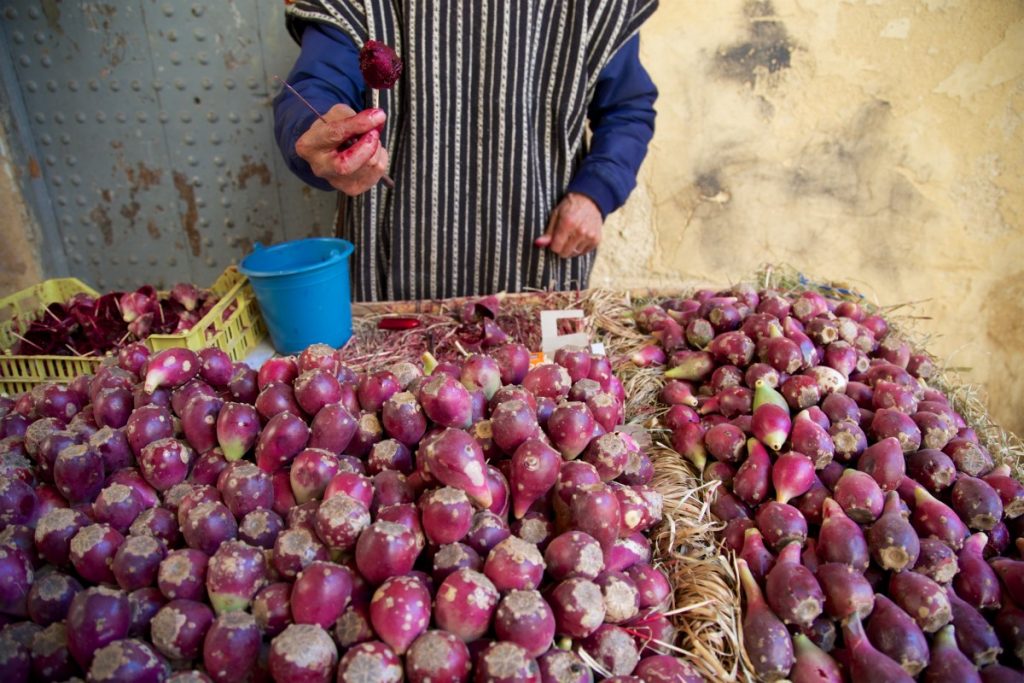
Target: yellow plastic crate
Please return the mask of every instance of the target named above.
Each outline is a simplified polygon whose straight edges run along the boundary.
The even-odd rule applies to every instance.
[[[0,300],[0,346],[4,351],[0,356],[0,392],[13,395],[30,389],[35,385],[47,382],[67,382],[79,375],[94,372],[103,358],[95,357],[12,355],[8,351],[17,340],[15,322],[34,319],[41,310],[51,303],[65,301],[75,294],[84,292],[99,297],[97,292],[75,278],[50,279]],[[148,347],[153,351],[185,346],[195,351],[212,345],[225,351],[235,361],[242,360],[268,334],[249,280],[232,266],[225,270],[209,289],[220,298],[216,305],[188,333],[177,335],[152,335],[145,340]],[[225,318],[224,313],[233,303],[236,308]],[[208,336],[206,329],[213,329]]]
[[[17,341],[16,334],[21,324],[34,319],[47,306],[53,303],[66,301],[75,294],[86,293],[92,296],[100,296],[97,292],[76,278],[59,278],[45,281],[0,299],[0,346],[6,351],[0,357],[0,392],[14,394],[31,389],[36,384],[48,381],[67,382],[79,375],[93,372],[101,361],[100,357],[84,357],[43,355],[35,356],[12,355],[7,352]]]
[[[158,351],[169,348],[184,347],[197,351],[210,346],[215,346],[226,352],[235,361],[241,361],[267,334],[266,326],[260,314],[253,289],[247,278],[232,265],[222,273],[209,289],[221,299],[189,332],[179,335],[150,335],[146,341],[151,350]],[[223,312],[236,303],[236,308],[225,318]],[[215,332],[208,336],[206,330],[212,326]]]

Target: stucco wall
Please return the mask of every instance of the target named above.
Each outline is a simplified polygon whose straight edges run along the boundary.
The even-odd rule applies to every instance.
[[[1024,364],[1024,104],[1024,6],[1018,0],[847,0],[843,2],[811,0],[720,0],[716,2],[665,2],[642,33],[643,58],[661,91],[656,135],[637,190],[625,209],[611,219],[593,283],[620,286],[699,279],[722,284],[756,271],[763,262],[786,263],[811,274],[847,281],[883,305],[914,302],[920,330],[932,335],[927,347],[989,390],[991,412],[1005,427],[1024,433],[1024,393],[1020,386]]]

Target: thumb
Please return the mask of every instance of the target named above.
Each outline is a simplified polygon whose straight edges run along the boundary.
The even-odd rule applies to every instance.
[[[535,239],[534,245],[541,248],[549,246],[552,241],[555,230],[558,223],[559,206],[555,207],[549,219],[546,230],[543,234]]]

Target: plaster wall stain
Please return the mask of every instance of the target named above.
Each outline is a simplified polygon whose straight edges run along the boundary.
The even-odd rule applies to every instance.
[[[794,46],[783,23],[776,17],[774,7],[770,0],[746,0],[743,6],[743,14],[747,21],[747,35],[739,41],[720,48],[713,62],[713,72],[717,77],[752,85],[762,74],[773,74],[790,67]]]

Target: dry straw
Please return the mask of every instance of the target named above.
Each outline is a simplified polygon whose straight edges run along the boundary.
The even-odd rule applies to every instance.
[[[626,411],[627,423],[643,425],[653,441],[647,451],[655,468],[654,487],[664,496],[664,521],[653,534],[654,561],[668,576],[673,587],[672,604],[669,614],[678,632],[675,647],[665,649],[689,662],[711,681],[753,680],[750,665],[743,652],[739,593],[734,559],[722,554],[715,534],[723,526],[714,520],[709,510],[711,494],[717,483],[704,483],[695,468],[668,445],[668,433],[659,427],[658,417],[664,410],[659,401],[663,369],[656,367],[640,368],[628,361],[633,352],[652,342],[652,338],[636,328],[632,313],[647,303],[664,297],[654,291],[618,299],[631,310],[598,310],[596,319],[614,321],[613,332],[604,336],[603,340],[626,390],[627,400]]]

